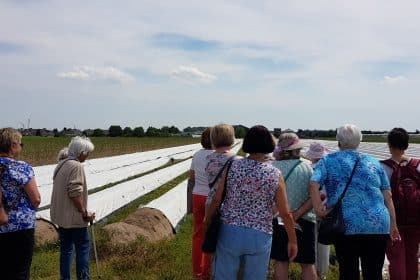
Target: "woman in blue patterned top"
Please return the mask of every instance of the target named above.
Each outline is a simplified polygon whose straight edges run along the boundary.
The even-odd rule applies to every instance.
[[[392,201],[389,182],[387,177],[378,160],[365,154],[360,154],[357,150],[362,138],[361,130],[353,125],[345,125],[337,129],[337,136],[339,151],[328,155],[319,161],[311,178],[310,187],[311,197],[316,214],[321,219],[327,214],[328,210],[336,204],[351,176],[352,171],[355,165],[355,171],[348,188],[342,201],[342,205],[345,228],[345,234],[334,243],[339,264],[340,280],[347,279],[360,279],[359,262],[360,257],[363,280],[373,280],[382,279],[382,269],[385,255],[386,243],[390,234],[393,241],[400,238],[396,224],[394,207]],[[320,185],[325,185],[328,199],[327,208],[323,207],[320,198],[319,189]]]
[[[21,141],[22,136],[17,130],[10,128],[0,129],[0,162],[1,170],[0,185],[1,199],[0,203],[9,212],[9,219],[8,223],[0,227],[0,246],[1,250],[0,259],[0,263],[4,269],[1,270],[1,279],[29,279],[29,275],[34,245],[35,212],[40,203],[40,195],[36,184],[32,167],[25,162],[16,160],[22,150],[23,145]]]

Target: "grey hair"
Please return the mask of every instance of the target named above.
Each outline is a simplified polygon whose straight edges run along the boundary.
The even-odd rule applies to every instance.
[[[352,124],[345,124],[337,129],[337,133],[336,138],[339,143],[341,149],[342,148],[353,149],[357,149],[362,139],[362,134],[360,129],[356,126]]]
[[[86,155],[94,150],[94,146],[90,139],[86,137],[76,136],[77,137],[73,137],[68,147],[68,156],[76,157],[77,159],[81,154]]]
[[[68,147],[64,147],[66,148],[61,149],[58,154],[57,157],[57,161],[60,161],[67,158],[69,154],[69,152],[67,151],[69,151]]]

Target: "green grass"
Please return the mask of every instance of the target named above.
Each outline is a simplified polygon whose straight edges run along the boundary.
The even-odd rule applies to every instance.
[[[190,144],[199,143],[200,139],[198,138],[184,137],[143,137],[139,138],[135,137],[92,137],[91,140],[95,146],[95,149],[90,156],[90,159],[124,154],[152,150]],[[27,136],[22,139],[24,146],[20,159],[25,161],[34,166],[56,163],[57,154],[62,148],[67,146],[72,138],[68,137],[45,137]]]

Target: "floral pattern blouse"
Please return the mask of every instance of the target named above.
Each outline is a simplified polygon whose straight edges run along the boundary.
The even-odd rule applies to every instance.
[[[23,193],[13,209],[9,209],[8,209],[15,200],[24,190],[24,188],[34,176],[34,171],[30,165],[22,161],[15,161],[8,158],[0,157],[0,166],[8,165],[1,177],[1,181],[0,182],[3,195],[3,204],[7,211],[9,210],[9,221],[6,225],[0,226],[0,234],[2,233],[13,232],[22,230],[35,228],[36,215],[36,211],[32,206],[25,192]]]
[[[345,224],[345,229],[346,235],[363,234],[388,234],[390,229],[390,216],[384,202],[384,197],[381,191],[390,189],[389,181],[385,173],[377,159],[365,154],[360,154],[360,158],[351,182],[342,201],[343,216]],[[329,208],[333,207],[337,202],[343,191],[349,179],[354,165],[359,155],[358,151],[352,150],[343,150],[328,155],[320,160],[317,165],[311,178],[312,181],[324,186],[326,190],[328,199],[327,206]]]
[[[272,222],[273,216],[272,207],[275,202],[275,195],[279,186],[279,180],[281,175],[281,171],[272,166],[270,162],[261,162],[245,158],[236,160],[232,164],[227,177],[226,196],[223,204],[221,208],[221,219],[226,224],[243,227],[246,227],[262,231],[272,235]]]

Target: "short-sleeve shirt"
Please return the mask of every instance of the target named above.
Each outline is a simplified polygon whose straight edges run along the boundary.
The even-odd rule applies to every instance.
[[[14,232],[22,230],[35,228],[36,215],[36,211],[32,206],[25,192],[23,193],[13,209],[8,209],[15,200],[24,190],[24,188],[34,176],[34,171],[30,165],[22,161],[15,161],[8,158],[0,158],[0,166],[8,165],[1,178],[1,186],[3,194],[3,202],[6,209],[9,210],[9,221],[6,225],[0,226],[0,233]]]
[[[273,216],[272,207],[275,201],[275,195],[278,189],[281,171],[274,167],[268,162],[260,162],[253,160],[243,158],[233,161],[227,179],[226,196],[221,209],[221,219],[226,224],[237,226],[250,228],[265,232],[272,235],[272,222]]]
[[[203,196],[207,196],[209,192],[209,188],[208,177],[205,169],[207,165],[207,156],[215,151],[211,150],[205,149],[201,149],[195,153],[192,160],[191,167],[190,169],[194,171],[195,179],[193,191],[193,194],[201,195]]]
[[[361,154],[354,150],[343,150],[328,155],[319,161],[311,178],[312,181],[325,186],[327,192],[328,202],[327,207],[330,208],[336,204],[344,189],[351,175],[352,170],[357,159],[360,155],[360,159],[358,163],[351,182],[342,201],[343,216],[345,224],[345,235],[366,234],[389,234],[390,226],[390,216],[384,201],[384,197],[381,191],[390,189],[389,181],[385,173],[378,160],[366,154]]]
[[[286,181],[285,180],[287,197],[289,205],[291,211],[295,211],[299,208],[309,199],[310,199],[308,186],[313,170],[309,164],[303,160],[299,159],[294,159],[290,160],[286,160],[274,161],[271,163],[283,173],[286,178],[288,173],[292,170]],[[314,212],[311,210],[303,215],[302,219],[315,223],[316,219]],[[293,170],[291,169],[297,164],[299,164]]]
[[[223,153],[213,152],[206,157],[207,159],[207,165],[205,169],[206,175],[207,173],[208,184],[210,185],[216,178],[220,171],[224,166],[227,161],[234,156],[234,154],[229,152]],[[220,179],[219,177],[210,190],[206,201],[206,205],[210,204],[215,194],[217,189],[217,185]]]

